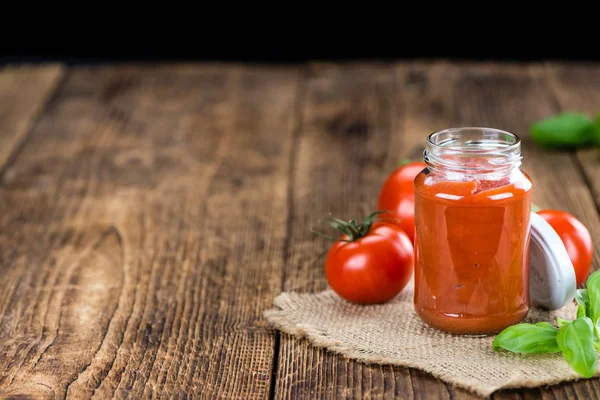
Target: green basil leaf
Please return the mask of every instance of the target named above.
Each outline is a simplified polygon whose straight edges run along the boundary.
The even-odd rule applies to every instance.
[[[587,294],[587,289],[577,289],[576,293],[575,294],[575,299],[577,303],[586,306],[589,301],[588,292]]]
[[[600,111],[599,111],[596,116],[594,125],[595,131],[595,139],[596,139],[595,143],[597,147],[600,147]]]
[[[600,270],[592,273],[587,279],[586,283],[588,299],[588,305],[587,309],[588,313],[588,317],[590,317],[594,326],[596,325],[600,316]]]
[[[600,270],[595,270],[597,271],[594,271],[587,277],[586,282],[586,286],[589,290],[590,281],[595,281],[595,280],[600,278]]]
[[[545,147],[554,148],[572,148],[586,146],[595,142],[595,131],[594,122],[586,115],[582,113],[572,112],[564,112],[532,124],[530,128],[531,137],[537,143]]]
[[[595,375],[597,363],[597,355],[594,344],[594,331],[592,322],[589,317],[581,317],[560,328],[556,340],[563,356],[572,369],[587,379]]]
[[[577,313],[576,317],[578,318],[582,317],[586,317],[586,309],[583,305],[579,304],[578,306]]]
[[[557,344],[556,340],[559,330],[547,322],[539,322],[535,324],[523,323],[511,326],[505,329],[497,335],[492,344],[493,351],[498,351],[504,349],[516,353],[528,354],[529,353],[559,353],[560,349]]]
[[[557,323],[559,327],[559,328],[571,322],[570,320],[564,319],[560,317],[557,317]]]
[[[578,289],[575,294],[575,299],[577,303],[577,304],[583,306],[586,312],[586,316],[590,317],[591,319],[590,304],[589,297],[587,289]]]
[[[556,330],[558,329],[548,322],[542,321],[534,324],[534,326],[543,328],[545,329]]]

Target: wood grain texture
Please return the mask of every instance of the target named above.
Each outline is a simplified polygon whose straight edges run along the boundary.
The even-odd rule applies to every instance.
[[[298,75],[292,70],[183,65],[175,67],[81,67],[74,70],[40,120],[0,186],[0,202],[4,210],[0,222],[0,397],[27,395],[52,398],[143,398],[150,397],[267,398],[271,384],[275,335],[260,316],[281,288],[282,258],[287,216],[288,172]]]
[[[589,189],[573,157],[567,153],[546,151],[537,147],[529,137],[528,128],[531,122],[555,112],[556,104],[550,96],[548,85],[538,66],[525,67],[512,65],[480,64],[441,63],[402,65],[398,68],[399,80],[407,85],[405,109],[406,136],[416,136],[415,142],[434,131],[452,126],[489,126],[504,129],[518,134],[523,140],[524,168],[531,176],[534,182],[534,200],[539,206],[563,209],[571,212],[586,223],[594,237],[596,248],[600,248],[600,224]],[[584,398],[600,393],[599,379],[546,389],[535,389],[523,391],[500,391],[493,398],[512,398],[516,395],[537,398],[559,398],[566,393]],[[600,267],[600,258],[595,257],[593,269]]]
[[[549,84],[555,96],[560,111],[573,111],[585,113],[592,118],[600,118],[600,65],[595,64],[591,65],[582,64],[566,65],[553,63],[547,65],[546,72]],[[593,192],[598,212],[600,213],[600,148],[578,149],[576,153],[577,161],[585,174],[588,184]]]
[[[310,232],[313,228],[332,233],[317,222],[330,212],[342,218],[361,218],[374,209],[381,182],[405,158],[420,158],[426,136],[434,130],[461,125],[488,125],[510,130],[524,137],[525,168],[535,182],[534,200],[541,206],[565,209],[585,221],[600,249],[600,222],[597,214],[600,166],[595,151],[564,152],[540,150],[528,137],[527,128],[532,121],[570,107],[591,113],[600,108],[598,67],[591,66],[434,63],[414,62],[395,64],[311,64],[307,68],[222,65],[188,65],[75,67],[64,78],[62,68],[0,71],[0,208],[0,398],[107,398],[194,397],[217,398],[349,398],[476,399],[474,395],[413,369],[357,363],[267,327],[261,315],[280,291],[319,291],[326,287],[322,265],[330,243]],[[492,397],[500,399],[600,398],[599,378],[545,388],[501,391]],[[594,269],[600,268],[600,253],[595,253]]]
[[[17,65],[11,65],[0,68],[0,172],[11,155],[25,138],[44,104],[59,83],[65,72],[65,68],[57,63],[39,66]]]
[[[331,243],[310,232],[313,228],[330,233],[319,221],[330,212],[341,218],[362,218],[376,208],[378,190],[388,173],[406,154],[401,133],[396,126],[397,103],[395,99],[395,72],[390,65],[354,64],[341,67],[334,65],[314,64],[309,70],[305,92],[301,130],[298,135],[293,173],[290,236],[284,286],[285,291],[311,292],[326,289],[323,260]],[[299,340],[284,334],[281,339],[275,393],[276,398],[453,398],[455,392],[442,382],[420,372],[398,367],[361,364],[324,350],[313,347],[305,340]]]

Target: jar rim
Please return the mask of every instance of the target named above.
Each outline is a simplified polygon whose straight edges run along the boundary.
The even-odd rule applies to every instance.
[[[434,141],[434,137],[444,134],[460,133],[470,131],[479,131],[483,134],[488,133],[503,135],[514,139],[514,142],[501,147],[501,151],[509,151],[517,149],[521,146],[521,138],[515,133],[505,130],[497,128],[478,126],[465,126],[463,127],[452,127],[439,130],[433,132],[427,136],[427,144],[435,148],[447,150],[452,150],[452,148],[445,147],[441,144]],[[466,152],[484,153],[487,152],[498,152],[498,148],[491,149],[473,148],[468,148],[463,146],[455,151]]]
[[[425,162],[430,169],[438,171],[445,171],[459,173],[465,175],[474,175],[489,174],[503,175],[519,167],[523,156],[521,152],[521,140],[518,135],[508,131],[496,128],[480,127],[469,127],[452,127],[434,132],[428,136],[423,156]]]

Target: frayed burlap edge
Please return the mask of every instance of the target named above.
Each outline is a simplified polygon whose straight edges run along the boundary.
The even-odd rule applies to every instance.
[[[571,377],[556,379],[549,379],[542,383],[520,378],[511,380],[499,386],[482,387],[478,381],[466,378],[459,380],[439,370],[422,366],[408,360],[399,360],[382,356],[372,356],[363,354],[358,350],[349,346],[343,342],[328,337],[327,333],[310,325],[296,321],[284,310],[294,305],[293,297],[310,296],[319,298],[335,296],[332,291],[328,290],[319,293],[305,294],[293,292],[283,292],[275,298],[273,303],[276,308],[265,310],[262,315],[274,328],[298,338],[304,338],[317,347],[326,349],[341,355],[347,359],[355,360],[368,365],[374,364],[379,365],[392,365],[417,369],[423,371],[456,387],[461,388],[488,399],[495,391],[509,389],[549,387],[556,384],[580,381],[582,377],[575,375]],[[595,376],[599,376],[598,372]]]

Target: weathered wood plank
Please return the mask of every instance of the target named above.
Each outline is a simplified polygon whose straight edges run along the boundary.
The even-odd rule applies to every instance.
[[[312,68],[307,84],[300,137],[292,139],[298,79],[297,70],[182,66],[153,68],[77,68],[37,123],[18,157],[6,169],[0,187],[0,227],[0,397],[23,394],[45,397],[149,397],[153,395],[266,398],[272,381],[274,335],[259,316],[281,288],[282,263],[285,267],[284,290],[314,291],[325,288],[322,264],[329,242],[310,234],[320,217],[330,212],[345,217],[366,215],[375,205],[377,191],[386,174],[405,156],[419,156],[426,133],[452,125],[489,124],[524,135],[525,167],[535,180],[537,204],[566,209],[587,220],[596,241],[600,232],[593,201],[572,155],[541,151],[526,136],[528,122],[557,111],[554,95],[562,108],[585,100],[580,83],[558,76],[549,91],[547,77],[535,67],[433,64],[390,65],[328,66]],[[384,366],[366,366],[312,347],[306,342],[282,334],[274,393],[275,398],[476,398],[418,371]],[[548,388],[500,392],[495,398],[594,398],[600,396],[598,379]],[[596,166],[578,153],[597,197]],[[291,183],[291,214],[288,220],[288,187]],[[296,153],[291,171],[289,155],[294,145]],[[565,101],[559,90],[574,91]]]
[[[585,113],[594,118],[600,114],[600,64],[578,64],[568,65],[552,63],[547,66],[546,72],[549,84],[556,98],[560,110],[575,111]],[[600,212],[600,149],[595,148],[577,150],[576,156],[585,174],[588,183],[593,193],[598,211]]]
[[[597,379],[590,381],[581,381],[564,384],[559,384],[541,388],[531,389],[525,388],[500,391],[493,396],[493,399],[511,400],[515,399],[534,400],[576,399],[595,399],[600,398],[600,386]]]
[[[545,151],[537,147],[529,138],[528,129],[530,123],[555,111],[555,103],[549,97],[545,80],[536,71],[536,66],[529,70],[520,66],[487,64],[459,64],[439,63],[431,65],[418,63],[412,66],[404,65],[399,66],[399,81],[407,84],[405,109],[406,117],[405,135],[415,136],[414,142],[418,145],[430,132],[452,126],[491,126],[514,132],[522,137],[525,158],[523,167],[531,176],[535,185],[534,199],[540,206],[564,209],[584,220],[595,238],[596,248],[599,244],[600,222],[594,208],[592,197],[578,168],[569,154]],[[568,384],[564,387],[521,391],[507,391],[496,394],[495,398],[514,398],[516,392],[537,398],[557,396],[565,392],[585,398],[587,393],[598,392],[598,379],[576,384]],[[600,258],[595,258],[594,269],[598,268]]]
[[[304,111],[292,182],[291,230],[284,287],[286,291],[318,291],[326,288],[323,266],[324,257],[331,243],[311,233],[312,228],[324,230],[325,226],[318,226],[318,220],[330,213],[343,218],[361,218],[375,209],[379,188],[392,167],[398,164],[404,155],[401,133],[394,125],[397,104],[394,99],[395,74],[392,66],[374,64],[341,66],[316,64],[311,66],[307,82]],[[299,340],[284,334],[281,338],[275,393],[275,398],[449,398],[454,394],[441,382],[417,371],[395,367],[362,364],[314,347],[304,340]]]
[[[13,152],[25,138],[42,107],[45,102],[55,89],[66,71],[62,65],[53,64],[41,66],[31,66],[11,65],[0,68],[0,172]]]
[[[275,333],[265,325],[261,314],[281,288],[282,258],[287,216],[287,183],[298,75],[294,69],[265,69],[191,65],[178,67],[118,67],[78,68],[69,76],[58,97],[43,115],[16,161],[8,168],[1,186],[0,275],[0,394],[80,398],[184,396],[267,398],[273,369]]]

